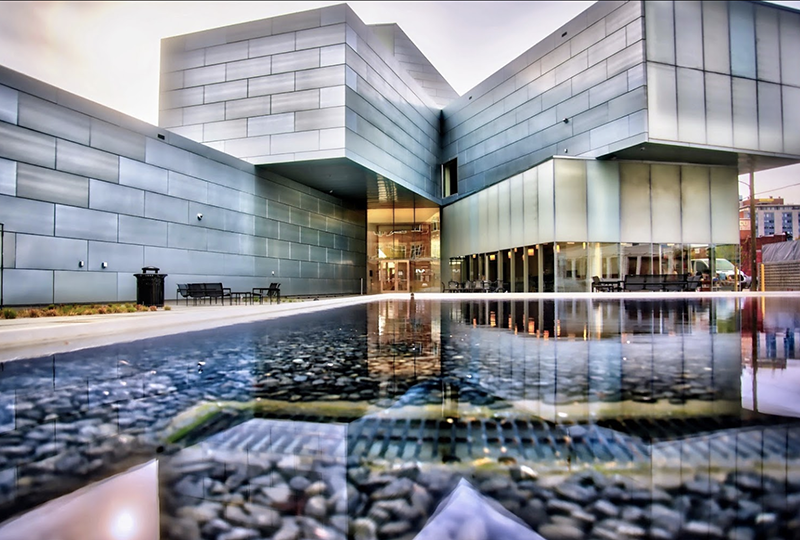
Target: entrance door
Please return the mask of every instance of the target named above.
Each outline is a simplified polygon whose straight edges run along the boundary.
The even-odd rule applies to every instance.
[[[381,292],[408,292],[410,283],[409,280],[409,261],[401,261],[395,260],[393,261],[381,261],[380,274]]]

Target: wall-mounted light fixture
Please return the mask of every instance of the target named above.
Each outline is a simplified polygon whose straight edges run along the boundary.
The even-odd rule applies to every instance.
[[[104,262],[101,263],[101,268],[105,269],[106,268],[108,267],[108,263],[104,261]]]
[[[275,271],[271,271],[271,275],[274,276],[275,275]]]
[[[529,256],[533,256],[534,254],[534,248],[528,248],[527,252]]]
[[[85,265],[85,261],[81,260],[78,263],[78,267],[81,268],[83,268]]]
[[[564,124],[568,124],[570,122],[569,118],[564,117],[563,122]]]
[[[196,215],[198,221],[201,221],[203,219],[203,215],[202,213],[198,213],[197,216]]]

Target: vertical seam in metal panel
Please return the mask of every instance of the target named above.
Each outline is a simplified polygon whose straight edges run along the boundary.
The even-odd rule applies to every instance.
[[[777,68],[778,74],[779,98],[781,125],[780,137],[781,139],[781,151],[787,153],[784,137],[785,129],[783,106],[783,75],[781,67],[782,54],[781,43],[781,31],[780,18],[776,17],[777,42],[778,52],[778,64]]]
[[[700,5],[700,37],[701,49],[702,51],[700,57],[701,66],[701,71],[703,78],[702,90],[703,96],[703,101],[704,123],[705,127],[703,144],[709,145],[708,138],[709,131],[708,126],[708,118],[707,95],[706,80],[705,76],[706,72],[704,49],[705,45],[704,37],[703,22],[704,20],[702,2]]]
[[[677,33],[675,15],[675,0],[672,0],[671,5],[671,11],[673,27],[672,33],[674,66],[675,82],[674,91],[676,107],[675,112],[675,121],[676,131],[675,136],[677,141],[681,141],[680,114],[680,99],[678,77]],[[651,250],[652,248],[652,204],[651,206]]]
[[[730,123],[731,145],[735,148],[734,106],[733,78],[732,59],[731,35],[730,20],[730,2],[725,2],[726,13],[726,22],[728,29],[728,78],[730,90]]]

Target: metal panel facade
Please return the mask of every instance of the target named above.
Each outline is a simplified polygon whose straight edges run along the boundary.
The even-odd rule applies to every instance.
[[[438,179],[430,177],[438,159],[438,110],[433,102],[453,98],[455,94],[419,52],[409,64],[392,55],[412,53],[416,48],[398,28],[390,31],[396,46],[389,54],[373,33],[347,6],[334,6],[264,21],[259,26],[249,23],[168,39],[163,44],[162,78],[169,83],[162,87],[160,122],[174,131],[256,164],[345,156],[366,166],[378,169],[384,176],[428,197],[439,198]],[[355,129],[351,139],[345,130],[326,131],[345,127],[345,83],[372,106]],[[421,77],[405,70],[410,66],[431,72]],[[246,120],[246,131],[226,121]],[[203,89],[202,102],[192,91]],[[372,125],[381,125],[377,131],[367,133]],[[292,17],[305,21],[299,25],[292,23]]]
[[[642,67],[645,56],[642,38],[643,15],[640,2],[625,2],[609,7],[598,3],[585,12],[585,16],[572,21],[444,109],[443,162],[455,157],[458,161],[459,193],[468,194],[521,172],[543,160],[559,154],[593,156],[608,153],[608,146],[630,137],[628,116],[647,108],[646,100],[627,101],[634,109],[617,108],[610,114],[609,103],[624,96],[643,84]],[[609,129],[603,125],[617,121]]]
[[[800,15],[770,5],[745,1],[711,2],[644,2],[648,33],[647,50],[649,139],[695,145],[705,145],[740,152],[764,152],[789,157],[798,155],[784,140],[786,133],[782,124],[794,104],[784,98],[790,85],[800,86],[795,51],[800,44]],[[678,54],[674,60],[669,55],[670,39],[674,39]],[[675,20],[671,37],[667,33],[671,15]]]
[[[37,132],[0,119],[0,199],[0,220],[6,226],[5,286],[9,303],[28,304],[61,302],[130,301],[136,296],[134,274],[145,265],[159,266],[168,276],[166,289],[173,289],[175,281],[221,281],[243,290],[263,285],[268,278],[255,269],[276,270],[285,293],[332,290],[357,292],[364,269],[365,219],[363,210],[343,210],[342,201],[276,175],[263,176],[252,166],[171,134],[168,141],[156,139],[157,130],[132,121],[120,122],[118,114],[87,102],[84,110],[73,110],[7,86],[21,79],[13,78],[2,86],[7,104],[10,95],[24,95],[26,124],[35,125]],[[325,244],[342,246],[335,261],[315,261],[292,275],[280,275],[279,267],[300,269],[299,262],[325,253]],[[290,236],[282,261],[267,257],[268,244],[284,235]],[[272,227],[255,227],[267,216],[268,204],[280,204],[285,212],[272,211]],[[46,85],[26,81],[25,90],[47,95]],[[83,103],[75,97],[69,106],[81,108]],[[355,268],[341,271],[342,264]]]

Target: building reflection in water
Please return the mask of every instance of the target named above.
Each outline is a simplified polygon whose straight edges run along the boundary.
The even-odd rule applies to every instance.
[[[800,312],[794,299],[774,297],[748,298],[743,301],[741,334],[743,366],[741,378],[742,406],[755,412],[781,416],[800,417],[800,360],[797,356],[796,342],[800,331]]]
[[[478,299],[467,302],[380,301],[369,306],[369,372],[383,375],[385,384],[396,390],[426,381],[438,380],[443,388],[456,386],[480,390],[494,400],[504,400],[516,411],[550,421],[569,419],[575,421],[624,416],[661,416],[689,407],[693,414],[740,414],[741,349],[738,329],[740,316],[736,300],[658,301],[637,300],[592,302],[586,300],[486,301]],[[476,415],[475,403],[462,399],[460,416]],[[643,404],[659,404],[645,409]]]
[[[396,394],[397,383],[401,380],[414,384],[418,381],[441,375],[441,305],[437,302],[425,302],[412,300],[403,300],[374,302],[367,305],[368,323],[368,370],[371,375],[380,377],[393,383],[394,387],[383,393],[382,397]]]

